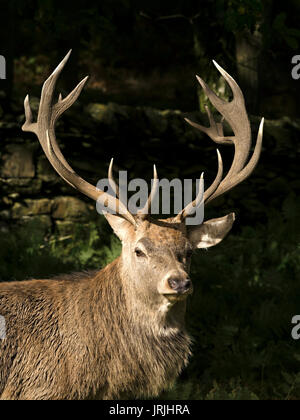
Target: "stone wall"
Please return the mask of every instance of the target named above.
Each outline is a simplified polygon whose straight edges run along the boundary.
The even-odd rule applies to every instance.
[[[116,169],[132,169],[130,176],[151,177],[152,162],[145,171],[144,165],[150,151],[155,161],[155,155],[158,151],[158,159],[163,158],[158,148],[161,142],[169,143],[169,136],[175,144],[180,134],[194,139],[201,134],[186,126],[180,111],[160,111],[147,108],[126,107],[111,103],[107,105],[95,103],[82,107],[78,105],[64,116],[57,126],[57,137],[63,153],[74,169],[83,177],[95,185],[98,179],[106,177],[109,160],[113,156],[117,157]],[[55,233],[61,236],[71,234],[76,224],[85,224],[99,216],[96,212],[95,204],[81,195],[62,181],[47,160],[37,139],[34,134],[22,132],[21,127],[24,120],[23,112],[20,108],[15,115],[9,115],[0,125],[0,227],[3,234],[12,226],[33,221],[46,237]],[[37,112],[38,98],[31,98],[32,109]],[[140,163],[136,162],[140,157]]]

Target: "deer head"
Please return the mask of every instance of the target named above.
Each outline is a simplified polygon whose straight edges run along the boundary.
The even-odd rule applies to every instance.
[[[114,210],[118,213],[105,215],[109,223],[122,242],[121,269],[128,290],[134,290],[133,297],[156,307],[162,307],[163,302],[168,307],[185,298],[192,290],[192,283],[189,277],[190,260],[193,251],[198,248],[207,248],[218,244],[230,230],[235,218],[234,212],[216,219],[209,220],[197,226],[186,226],[185,219],[192,214],[199,205],[210,201],[223,194],[247,178],[253,171],[258,161],[261,150],[263,127],[263,118],[260,125],[255,149],[247,164],[251,143],[251,133],[242,92],[232,77],[216,63],[213,62],[233,90],[233,100],[229,103],[217,97],[201,79],[197,77],[207,96],[222,116],[221,123],[216,123],[208,108],[206,108],[210,124],[208,128],[185,119],[189,124],[204,132],[215,142],[221,144],[233,144],[235,149],[234,159],[227,175],[223,179],[223,167],[221,155],[217,149],[218,167],[216,178],[203,194],[199,192],[195,200],[187,205],[176,217],[160,220],[152,218],[149,213],[151,202],[157,190],[158,180],[156,170],[154,166],[154,180],[150,194],[143,210],[135,214],[130,213],[118,196],[118,188],[113,180],[111,160],[108,176],[116,193]],[[105,192],[98,189],[77,175],[67,162],[59,149],[55,135],[55,123],[65,110],[69,108],[78,97],[88,78],[82,80],[64,100],[60,94],[57,102],[53,103],[54,91],[57,80],[69,57],[70,51],[43,85],[37,120],[34,123],[27,94],[24,102],[26,119],[22,129],[36,134],[49,161],[57,172],[66,182],[86,195],[104,205],[111,202],[112,197]],[[225,118],[233,130],[233,136],[224,137],[222,123]]]

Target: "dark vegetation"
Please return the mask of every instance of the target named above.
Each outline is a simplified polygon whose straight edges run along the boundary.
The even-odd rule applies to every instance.
[[[165,111],[159,116],[153,111],[140,112],[136,107],[179,110],[201,120],[205,98],[197,88],[194,75],[199,74],[224,98],[230,97],[211,62],[212,57],[235,77],[242,88],[251,117],[254,139],[260,116],[266,116],[264,147],[259,165],[249,180],[206,209],[206,217],[221,216],[232,210],[238,214],[233,231],[219,246],[194,254],[192,268],[195,291],[189,302],[187,322],[194,339],[194,356],[173,390],[160,398],[189,399],[298,399],[300,395],[300,342],[291,338],[291,318],[300,312],[300,235],[299,166],[300,120],[298,103],[300,82],[291,78],[291,58],[299,52],[300,32],[297,28],[300,13],[298,1],[287,0],[284,4],[275,1],[207,0],[200,3],[192,1],[162,1],[108,0],[103,2],[74,0],[72,8],[56,0],[0,2],[5,19],[1,27],[0,54],[7,58],[7,80],[0,80],[0,173],[0,279],[6,281],[37,277],[48,277],[60,273],[103,267],[120,253],[120,243],[112,234],[104,219],[91,209],[88,218],[55,219],[52,212],[45,226],[43,217],[32,217],[23,212],[24,200],[48,198],[52,201],[58,196],[75,194],[58,180],[42,177],[38,189],[34,187],[40,178],[28,178],[29,186],[22,186],[15,175],[7,174],[6,158],[10,142],[26,148],[37,143],[33,136],[21,133],[23,97],[29,92],[38,98],[41,84],[71,46],[74,52],[60,83],[64,95],[87,73],[92,76],[79,101],[57,127],[65,154],[79,173],[94,181],[104,176],[110,158],[114,156],[118,169],[128,169],[129,176],[150,179],[152,164],[156,162],[161,178],[196,178],[204,168],[209,182],[213,178],[216,168],[215,145],[178,122],[183,115]],[[232,158],[232,149],[221,148],[227,169]],[[35,151],[34,164],[40,169],[40,151]],[[96,110],[106,110],[99,118],[92,113]],[[68,222],[68,229],[63,232],[57,228]],[[95,152],[96,162],[90,160]]]

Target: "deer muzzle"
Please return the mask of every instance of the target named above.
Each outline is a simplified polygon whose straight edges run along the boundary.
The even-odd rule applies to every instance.
[[[185,299],[187,296],[193,292],[193,287],[191,279],[187,275],[186,273],[173,273],[166,276],[161,283],[158,288],[159,293],[163,295],[172,301]]]

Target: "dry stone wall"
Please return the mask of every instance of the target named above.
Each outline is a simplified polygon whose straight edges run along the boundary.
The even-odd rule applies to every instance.
[[[161,142],[167,142],[170,135],[173,143],[176,135],[188,135],[193,139],[202,134],[194,133],[187,126],[180,111],[159,111],[148,108],[138,108],[109,104],[92,103],[84,107],[77,107],[62,118],[57,127],[57,135],[60,146],[67,159],[79,174],[95,185],[98,179],[106,176],[108,164],[111,157],[117,155],[119,165],[116,169],[133,169],[130,175],[144,177],[146,173],[142,163],[152,151],[154,161]],[[5,119],[0,124],[0,227],[2,234],[9,231],[10,227],[29,222],[35,222],[46,237],[53,234],[63,236],[72,233],[76,224],[85,224],[99,216],[96,212],[95,205],[62,181],[46,159],[34,134],[22,132],[21,128],[24,118],[20,109],[18,114]],[[33,110],[37,111],[39,101],[33,97],[31,101]],[[139,174],[134,174],[134,168],[139,157],[142,167],[136,169]],[[148,170],[150,180],[152,164],[149,164]],[[159,159],[163,156],[158,153]]]

